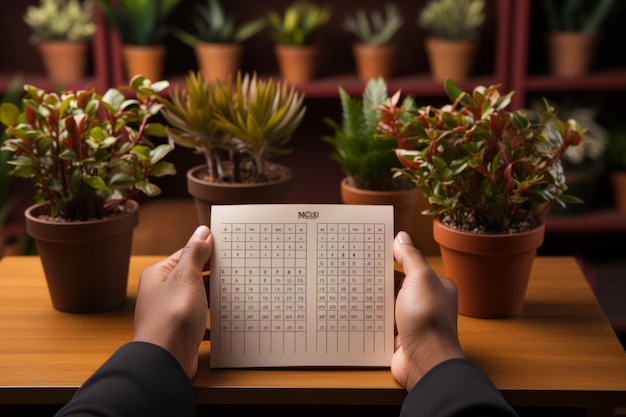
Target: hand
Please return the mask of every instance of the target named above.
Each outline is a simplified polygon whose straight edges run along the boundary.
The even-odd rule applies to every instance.
[[[400,231],[394,241],[394,257],[403,269],[405,277],[397,294],[395,316],[397,331],[395,343],[396,350],[392,360],[391,371],[394,378],[408,391],[434,366],[448,359],[463,357],[457,330],[457,290],[455,284],[447,278],[437,275],[426,262],[422,254],[414,247],[408,233]]]
[[[148,267],[141,273],[136,305],[134,324],[135,328],[133,340],[152,343],[160,346],[169,351],[179,362],[190,379],[196,374],[198,363],[198,350],[205,332],[208,313],[208,303],[202,275],[203,267],[210,257],[213,247],[212,233],[207,226],[199,226],[184,247],[164,260]]]

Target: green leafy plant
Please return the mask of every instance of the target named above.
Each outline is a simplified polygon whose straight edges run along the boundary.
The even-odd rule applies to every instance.
[[[131,45],[155,45],[163,42],[165,38],[170,32],[169,20],[174,11],[182,0],[119,0],[114,3],[109,0],[97,0],[100,7],[106,19],[118,32],[124,44]]]
[[[371,11],[369,15],[364,9],[359,9],[344,19],[343,29],[354,34],[360,42],[372,45],[385,45],[391,43],[394,37],[403,24],[403,20],[397,7],[390,3],[385,5],[384,12],[377,10]]]
[[[455,41],[462,40],[473,40],[477,38],[485,20],[485,0],[430,0],[430,2],[423,8],[418,17],[418,25],[431,33],[435,38]]]
[[[1,149],[12,152],[12,157],[7,163],[13,167],[9,173],[13,176],[30,179],[36,188],[35,202],[49,202],[51,206],[50,216],[68,221],[98,219],[116,210],[129,198],[142,193],[148,196],[157,196],[161,189],[148,178],[175,174],[174,165],[162,159],[173,149],[171,144],[154,145],[149,137],[165,137],[165,127],[161,124],[148,121],[160,111],[161,105],[152,98],[169,84],[165,81],[152,83],[140,75],[131,80],[128,90],[112,88],[102,95],[92,89],[64,92],[60,94],[45,91],[32,85],[24,85],[23,109],[12,103],[3,103],[0,108],[0,120],[5,125],[7,138]],[[125,93],[134,93],[135,98],[126,98]]]
[[[210,82],[200,72],[189,74],[186,80],[186,88],[174,88],[168,97],[160,98],[163,107],[161,112],[168,123],[167,133],[175,144],[192,149],[205,156],[208,169],[209,181],[232,183],[256,183],[269,181],[266,169],[268,159],[289,151],[287,146],[292,135],[303,119],[306,108],[303,104],[304,96],[295,91],[294,87],[271,79],[263,80],[252,74],[238,72],[235,84],[230,77],[224,84],[218,80]],[[226,168],[226,160],[232,171]]]
[[[269,26],[273,31],[273,35],[276,42],[280,44],[291,45],[309,45],[314,43],[315,36],[320,28],[324,26],[329,20],[331,16],[331,9],[305,0],[306,1],[297,1],[288,6],[282,15],[275,11],[270,11],[267,16]]]
[[[507,109],[513,92],[501,96],[497,85],[476,87],[472,94],[463,91],[450,79],[446,79],[445,89],[452,103],[439,108],[428,106],[419,108],[416,116],[406,123],[401,120],[396,100],[382,107],[381,133],[401,145],[397,153],[404,166],[397,175],[406,175],[414,181],[432,206],[423,213],[439,215],[443,222],[466,232],[505,233],[535,227],[543,210],[554,202],[564,207],[566,203],[581,202],[578,198],[565,193],[567,189],[561,159],[567,149],[583,142],[583,130],[575,120],[560,120],[546,101],[545,110],[533,122],[525,111],[511,111]]]
[[[353,98],[340,86],[339,93],[342,111],[342,119],[341,124],[330,118],[325,118],[325,123],[333,129],[333,135],[326,135],[321,138],[334,148],[330,158],[339,163],[345,175],[351,177],[352,185],[357,188],[377,191],[402,189],[414,187],[412,183],[401,177],[394,179],[394,168],[403,167],[396,156],[395,150],[397,146],[395,142],[378,138],[378,125],[381,120],[381,112],[378,107],[389,100],[387,85],[383,78],[375,78],[367,81],[362,98]],[[413,97],[407,96],[403,101],[398,110],[404,114],[401,119],[407,123],[410,113],[415,107]]]
[[[24,20],[34,32],[31,38],[32,43],[37,44],[43,41],[66,41],[77,42],[90,40],[95,32],[96,26],[93,20],[94,5],[93,0],[85,0],[81,2],[80,0],[41,0],[39,5],[29,6],[24,16]]]
[[[198,42],[214,43],[241,43],[258,33],[266,24],[266,20],[263,18],[254,19],[238,25],[233,17],[226,14],[219,0],[208,0],[206,4],[197,4],[194,18],[194,22],[196,31],[195,35],[179,28],[173,28],[173,34],[182,41],[193,48]]]
[[[593,1],[583,0],[542,0],[540,3],[542,4],[550,29],[556,31],[574,31],[597,32],[600,27],[609,15],[613,8],[616,0],[597,0]]]

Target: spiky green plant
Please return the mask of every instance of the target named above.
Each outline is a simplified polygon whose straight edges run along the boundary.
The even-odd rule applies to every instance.
[[[479,37],[479,32],[485,21],[485,0],[431,0],[422,10],[418,17],[418,25],[431,33],[433,37],[446,40],[473,40]]]
[[[29,6],[24,16],[24,20],[34,32],[31,38],[32,43],[36,44],[42,41],[69,41],[74,42],[90,40],[95,32],[96,26],[93,20],[94,3],[93,0],[85,0],[81,2],[80,0],[41,0],[39,5]]]
[[[106,19],[119,33],[123,43],[129,45],[153,45],[161,43],[170,32],[169,20],[175,9],[182,0],[119,0],[114,3],[110,0],[97,0],[100,7]]]
[[[615,3],[615,0],[596,0],[592,1],[584,0],[540,0],[547,18],[549,27],[555,31],[574,31],[597,32],[601,25],[609,15]]]
[[[304,96],[295,91],[294,87],[271,79],[261,80],[254,74],[238,72],[235,85],[230,77],[225,83],[218,80],[209,82],[201,72],[188,74],[186,88],[173,90],[169,98],[165,97],[159,98],[163,104],[162,114],[169,124],[166,131],[175,144],[192,149],[205,156],[211,181],[238,183],[242,182],[255,183],[268,181],[266,167],[269,158],[289,152],[288,143],[304,116],[306,108],[303,103]],[[232,168],[232,172],[227,172],[226,164]]]
[[[267,16],[269,26],[273,29],[273,35],[276,42],[280,44],[291,45],[308,45],[313,44],[315,36],[320,28],[324,26],[329,20],[331,16],[331,9],[327,7],[303,0],[304,1],[296,1],[286,8],[282,16],[275,11],[270,11]]]
[[[396,156],[395,150],[398,146],[396,142],[378,138],[377,127],[381,120],[381,110],[377,107],[389,101],[387,85],[383,78],[372,78],[366,84],[362,98],[352,98],[343,88],[339,86],[339,94],[342,110],[342,119],[340,123],[330,118],[324,118],[325,122],[334,130],[333,135],[326,135],[321,138],[333,147],[331,158],[339,163],[345,175],[351,177],[352,185],[360,189],[380,191],[408,188],[414,186],[404,178],[394,179],[394,169],[402,166]],[[403,100],[399,110],[404,114],[402,120],[408,121],[415,107],[414,100],[410,95]]]
[[[266,25],[266,21],[263,17],[242,23],[241,25],[237,25],[234,17],[227,15],[222,6],[219,0],[208,0],[206,4],[197,4],[195,9],[194,22],[196,33],[192,34],[182,29],[178,28],[173,28],[173,34],[193,48],[198,42],[215,43],[241,43],[258,33]]]
[[[358,9],[352,15],[348,15],[344,21],[343,29],[354,34],[360,42],[372,45],[385,45],[391,42],[403,24],[403,20],[397,7],[390,3],[385,4],[384,13],[380,10],[372,10],[369,15],[364,9]]]

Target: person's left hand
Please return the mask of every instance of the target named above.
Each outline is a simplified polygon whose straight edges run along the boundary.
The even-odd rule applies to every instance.
[[[162,261],[148,267],[141,274],[135,311],[133,340],[156,344],[169,351],[177,360],[190,378],[195,375],[198,365],[198,350],[205,332],[208,313],[208,302],[202,275],[203,266],[207,263],[213,249],[212,233],[207,226],[199,226],[183,248]]]

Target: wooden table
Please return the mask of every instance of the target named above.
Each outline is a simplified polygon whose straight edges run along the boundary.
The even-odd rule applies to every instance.
[[[506,398],[513,406],[560,406],[612,408],[626,406],[626,355],[574,259],[563,257],[538,257],[535,262],[523,313],[515,318],[500,320],[484,320],[459,316],[459,328],[462,344],[467,356],[485,369]],[[161,258],[148,256],[133,257],[130,264],[129,299],[124,307],[108,313],[92,315],[70,315],[53,310],[38,257],[17,257],[0,259],[0,404],[64,404],[82,383],[121,345],[131,339],[134,302],[140,270]],[[210,342],[202,342],[198,376],[193,380],[199,404],[365,404],[398,405],[406,393],[393,379],[388,369],[274,369],[216,370],[209,367]],[[436,271],[443,271],[440,258],[428,258]]]

